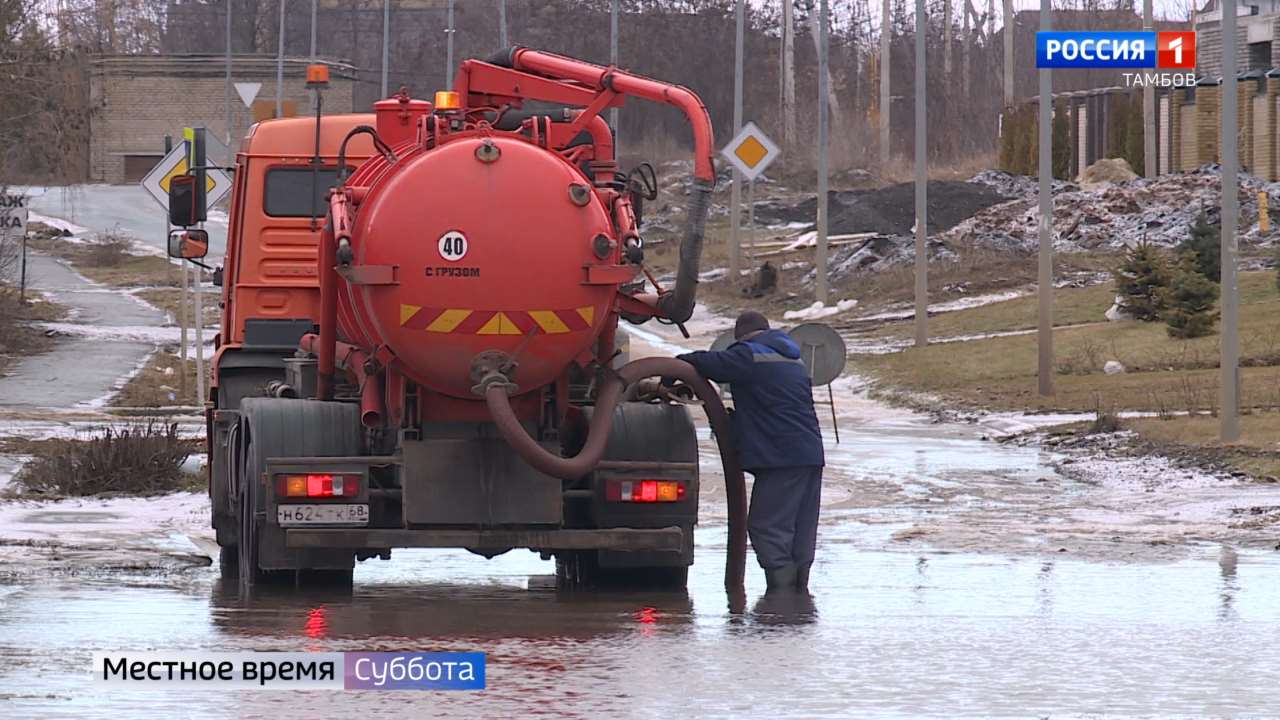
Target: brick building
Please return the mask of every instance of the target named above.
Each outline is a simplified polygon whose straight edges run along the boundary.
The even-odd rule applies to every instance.
[[[1280,64],[1280,0],[1247,0],[1237,4],[1237,47],[1238,73],[1253,70],[1266,71]],[[1217,78],[1222,75],[1221,53],[1222,21],[1221,7],[1218,0],[1209,0],[1196,15],[1195,28],[1197,32],[1197,73],[1202,76]]]
[[[183,127],[204,126],[221,141],[226,138],[224,55],[152,55],[144,56],[98,56],[91,61],[90,86],[90,182],[122,183],[138,181],[163,155],[164,138],[167,133],[180,141]],[[233,88],[231,99],[231,145],[233,151],[251,124],[275,116],[276,57],[259,55],[236,55],[232,62],[232,81],[262,83],[253,107],[246,107]],[[330,85],[324,95],[322,109],[326,114],[352,112],[356,69],[342,62],[324,61],[330,66]],[[305,59],[286,58],[284,68],[284,116],[309,112],[310,93],[305,87]]]

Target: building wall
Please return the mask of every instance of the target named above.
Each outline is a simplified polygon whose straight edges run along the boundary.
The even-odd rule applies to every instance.
[[[120,184],[133,179],[126,172],[127,163],[135,173],[145,162],[136,156],[161,156],[166,133],[179,143],[184,127],[203,126],[220,140],[226,142],[225,74],[224,58],[217,56],[103,56],[92,60],[90,90],[92,113],[90,137],[90,181]],[[276,86],[276,59],[262,56],[233,56],[233,82],[262,82],[257,99],[269,101],[268,110],[273,109]],[[322,109],[326,114],[351,112],[355,70],[341,63],[331,63],[330,87],[325,91]],[[310,108],[310,93],[305,87],[305,60],[286,60],[283,98],[303,112]],[[245,106],[233,86],[231,97],[231,152],[255,120],[253,109]]]

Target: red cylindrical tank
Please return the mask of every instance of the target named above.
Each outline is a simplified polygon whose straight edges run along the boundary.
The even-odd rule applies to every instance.
[[[355,266],[395,266],[395,284],[356,284],[340,303],[342,336],[372,347],[387,347],[403,364],[402,371],[429,389],[456,397],[475,398],[470,370],[475,356],[490,349],[517,356],[518,368],[511,376],[522,394],[554,381],[573,360],[589,349],[609,317],[617,284],[588,284],[588,266],[617,264],[619,256],[608,211],[585,177],[560,156],[517,137],[497,134],[491,137],[475,135],[453,139],[436,148],[407,155],[377,177],[359,207],[351,239]]]

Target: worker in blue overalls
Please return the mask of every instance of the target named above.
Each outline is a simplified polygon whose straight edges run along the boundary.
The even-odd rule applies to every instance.
[[[814,561],[824,454],[822,438],[813,402],[810,374],[800,357],[800,348],[784,331],[770,329],[767,318],[752,310],[740,314],[734,328],[735,343],[723,351],[700,351],[677,356],[693,365],[701,375],[713,381],[729,384],[735,406],[733,417],[734,439],[742,467],[754,476],[747,530],[770,592],[788,589],[807,591],[810,568]]]

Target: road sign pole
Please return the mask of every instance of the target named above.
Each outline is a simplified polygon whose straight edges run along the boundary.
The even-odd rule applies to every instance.
[[[618,63],[619,9],[620,0],[612,0],[611,6],[610,29],[610,64],[615,67]],[[618,159],[619,155],[618,135],[619,137],[618,117],[619,109],[615,107],[610,109],[609,123],[613,131],[614,137],[614,157]],[[504,42],[503,48],[507,47]]]
[[[750,263],[754,264],[755,248],[755,229],[754,212],[755,208],[754,201],[754,192],[755,180],[752,179],[747,181],[747,186],[748,228],[747,233],[748,251],[747,255]]]
[[[1236,32],[1224,32],[1221,40],[1222,62],[1221,151],[1222,175],[1220,273],[1222,338],[1220,352],[1220,438],[1222,442],[1234,442],[1240,439],[1239,408],[1240,410],[1237,265],[1238,177],[1237,76],[1238,72]],[[1222,24],[1237,25],[1237,0],[1222,0]]]
[[[1053,339],[1052,328],[1053,276],[1052,216],[1053,210],[1052,186],[1052,78],[1050,69],[1040,69],[1039,74],[1039,135],[1038,139],[1039,201],[1040,220],[1039,225],[1038,298],[1038,388],[1040,396],[1054,395]],[[1043,32],[1051,29],[1050,0],[1041,0],[1040,27]]]
[[[25,293],[27,273],[27,233],[24,231],[22,235],[21,246],[20,292],[19,297],[20,304],[25,303]]]
[[[741,131],[743,119],[743,55],[744,33],[744,10],[745,0],[736,0],[735,54],[733,122],[735,135]],[[740,278],[740,217],[741,189],[744,174],[735,168],[732,179],[730,204],[730,285],[737,285]]]
[[[816,259],[816,299],[824,304],[828,303],[828,274],[827,261],[828,243],[829,125],[828,50],[827,35],[828,23],[827,0],[821,0],[819,7],[818,121],[817,178]]]
[[[231,143],[232,131],[232,115],[231,104],[232,82],[232,24],[231,19],[232,15],[231,0],[226,0],[226,21],[225,26],[226,44],[225,67],[224,105],[225,123],[225,140],[229,147]]]
[[[915,213],[916,219],[915,250],[915,343],[919,348],[928,344],[927,316],[928,298],[927,199],[927,162],[926,47],[927,23],[925,0],[916,0],[915,77]]]
[[[389,25],[390,27],[390,0],[383,0],[383,23],[382,44],[381,93],[380,97],[384,98],[388,97],[389,46],[390,36]]]
[[[279,17],[278,44],[275,97],[276,113],[277,118],[283,117],[283,77],[285,26],[286,22],[285,13],[285,0],[279,0]]]
[[[499,34],[500,48],[505,50],[509,47],[506,0],[498,0],[499,20]]]

